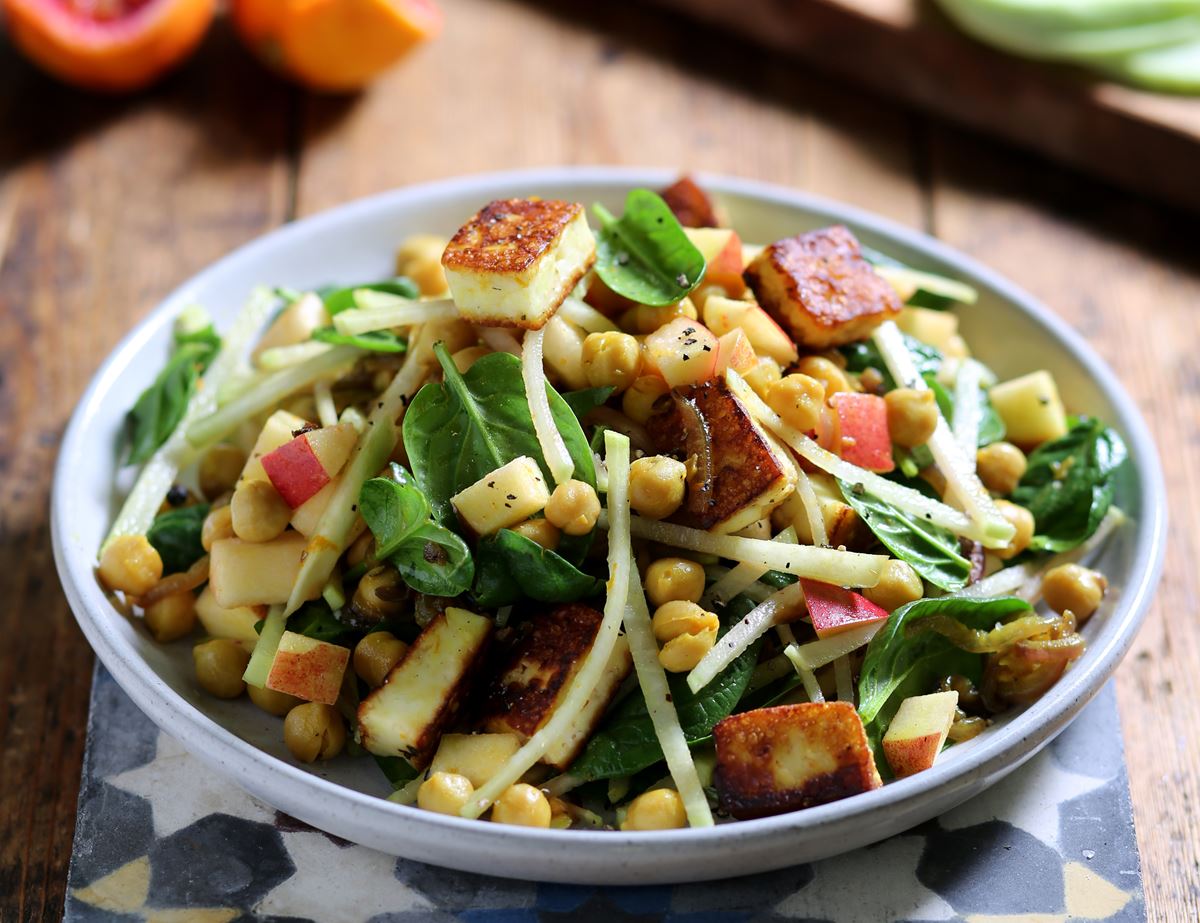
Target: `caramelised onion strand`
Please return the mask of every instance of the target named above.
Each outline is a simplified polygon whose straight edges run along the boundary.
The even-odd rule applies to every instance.
[[[685,448],[690,462],[694,458],[695,476],[688,481],[689,503],[706,506],[712,502],[715,474],[711,435],[706,421],[693,400],[684,397],[675,390],[670,393],[680,414],[685,434]]]
[[[179,593],[192,591],[208,580],[209,574],[210,556],[206,554],[200,558],[186,571],[174,573],[166,576],[137,601],[142,608],[146,608],[167,597]]]
[[[995,653],[1018,642],[1046,632],[1058,622],[1057,616],[1049,617],[1033,614],[1016,619],[987,631],[970,628],[950,616],[935,614],[917,620],[906,626],[905,634],[910,637],[923,631],[934,631],[944,636],[956,646],[971,653]]]

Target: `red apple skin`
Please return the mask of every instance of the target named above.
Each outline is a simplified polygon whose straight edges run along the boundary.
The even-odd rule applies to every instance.
[[[264,470],[272,484],[292,509],[296,509],[308,500],[330,481],[330,476],[313,451],[305,435],[300,435],[264,456],[261,460]]]
[[[943,742],[943,736],[934,732],[920,737],[889,741],[886,737],[882,742],[882,748],[886,759],[895,777],[902,778],[933,767]]]
[[[728,332],[718,338],[716,373],[721,376],[730,368],[739,373],[746,373],[758,363],[758,357],[744,332],[740,328]]]
[[[809,579],[800,580],[813,627],[819,637],[826,637],[866,623],[886,620],[889,613],[860,594],[837,586]]]
[[[717,339],[703,324],[686,317],[678,317],[647,336],[645,343],[645,357],[650,370],[663,378],[670,387],[675,388],[703,382],[715,377],[719,343]]]
[[[743,275],[743,257],[742,242],[735,230],[724,228],[689,229],[684,232],[707,260],[703,282],[722,286],[731,297],[740,297],[745,290]]]
[[[834,395],[829,399],[838,416],[841,436],[841,455],[844,460],[877,473],[886,473],[894,470],[895,464],[892,454],[892,445],[887,420],[887,406],[883,398],[876,395],[842,392]]]
[[[341,690],[343,677],[350,655],[349,649],[319,641],[318,646],[302,652],[281,650],[277,652],[266,681],[266,688],[292,695],[305,700],[331,705],[336,703]]]

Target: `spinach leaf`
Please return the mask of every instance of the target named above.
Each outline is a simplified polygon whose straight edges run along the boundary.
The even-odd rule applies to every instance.
[[[202,525],[211,507],[204,503],[168,510],[157,515],[146,534],[147,539],[159,554],[163,564],[163,574],[170,574],[185,571],[205,554],[201,541]]]
[[[980,419],[976,445],[983,447],[1002,440],[1006,433],[1004,422],[992,405],[986,391],[982,387],[979,391]],[[948,424],[953,425],[955,409],[954,398],[950,391],[939,382],[934,374],[926,373],[923,377],[929,387],[933,392],[940,411]]]
[[[664,759],[642,694],[636,691],[625,699],[609,714],[570,769],[570,773],[590,781],[634,774]],[[685,674],[668,674],[668,680],[672,697],[685,737],[691,746],[708,741],[715,724],[732,713],[745,690],[756,662],[761,642],[756,642],[698,693],[692,693],[687,684]],[[744,596],[738,596],[721,613],[722,635],[748,613],[756,604]]]
[[[380,330],[359,334],[341,334],[332,326],[326,326],[313,331],[311,339],[335,345],[348,345],[371,351],[387,353],[401,353],[407,350],[407,341],[388,330]]]
[[[381,560],[390,557],[404,541],[429,520],[431,512],[429,501],[417,486],[411,475],[399,464],[390,464],[390,477],[378,477],[367,480],[359,492],[359,511],[371,530],[376,542],[375,557]]]
[[[839,350],[846,359],[848,371],[860,373],[872,367],[881,373],[885,390],[892,390],[897,386],[877,348],[871,338],[839,347]],[[904,333],[903,340],[912,356],[918,372],[922,376],[936,374],[943,360],[940,351]]]
[[[983,655],[962,651],[942,635],[929,631],[911,634],[907,627],[932,614],[949,616],[972,628],[986,630],[1033,610],[1026,601],[1013,597],[981,599],[950,598],[918,600],[896,609],[868,645],[860,673],[859,686],[859,711],[869,738],[877,746],[901,702],[908,696],[931,692],[943,677],[958,673],[977,681],[981,676]],[[886,767],[886,761],[877,761],[882,772]]]
[[[571,602],[603,591],[603,581],[583,572],[557,553],[543,548],[531,539],[510,530],[504,529],[478,543],[476,550],[476,576],[473,594],[480,606],[491,608],[516,602],[519,598],[529,598],[542,602]]]
[[[402,787],[407,783],[417,778],[420,773],[404,757],[392,757],[373,755],[373,758],[393,788],[398,789]]]
[[[305,604],[293,615],[289,619],[287,625],[288,630],[317,640],[349,647],[359,633],[356,629],[338,620],[327,603],[319,599]]]
[[[588,413],[604,404],[613,393],[615,389],[609,386],[576,390],[562,394],[562,399],[581,422]]]
[[[1035,517],[1036,531],[1030,547],[1034,550],[1060,552],[1076,547],[1094,533],[1110,507],[1115,490],[1114,473],[1127,456],[1126,448],[1120,436],[1095,418],[1082,418],[1074,423],[1065,436],[1039,446],[1029,457],[1027,470],[1010,499],[1030,510]]]
[[[459,373],[441,343],[434,348],[444,372],[445,383],[428,383],[416,394],[403,419],[403,439],[416,480],[432,505],[435,518],[446,526],[456,522],[449,497],[515,458],[526,455],[538,460],[548,484],[553,482],[540,449],[524,391],[519,358],[503,352],[482,357],[464,374]],[[574,477],[595,486],[594,459],[578,419],[560,395],[547,384],[552,416],[575,464]]]
[[[684,232],[678,220],[660,196],[648,189],[633,189],[627,195],[624,215],[618,220],[599,203],[592,207],[602,226],[597,238],[596,272],[611,290],[636,302],[651,305],[665,305],[679,302],[700,283],[706,268],[705,258]]]
[[[866,523],[878,540],[897,558],[911,565],[925,580],[947,591],[957,590],[966,585],[971,569],[971,562],[962,555],[957,537],[947,530],[901,511],[892,505],[864,491],[856,491],[854,483],[838,480],[844,499]]]
[[[359,289],[365,289],[397,295],[404,298],[415,299],[420,296],[420,290],[413,281],[405,277],[394,278],[371,283],[366,283],[343,287],[328,287],[318,290],[317,294],[321,297],[330,315],[336,315],[342,311],[356,307],[354,292]]]

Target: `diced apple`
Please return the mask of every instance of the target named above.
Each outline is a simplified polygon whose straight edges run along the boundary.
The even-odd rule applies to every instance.
[[[333,479],[345,464],[358,438],[358,432],[351,423],[341,423],[300,434],[262,457],[261,462],[263,469],[275,488],[294,510],[305,503]]]
[[[312,451],[331,478],[335,477],[344,466],[355,446],[359,435],[357,429],[348,421],[310,431],[304,435]]]
[[[196,600],[195,607],[196,614],[206,633],[215,638],[226,638],[238,641],[253,647],[259,637],[254,625],[266,617],[268,607],[260,605],[225,608],[218,603],[210,583],[205,587]]]
[[[271,348],[296,344],[309,340],[315,330],[330,324],[331,320],[322,300],[314,294],[308,292],[283,311],[271,324],[258,343],[252,355],[252,360],[256,363],[263,352]]]
[[[483,733],[479,734],[444,734],[429,768],[429,773],[445,772],[466,776],[476,788],[484,785],[517,751],[522,743],[517,735],[512,733]]]
[[[258,435],[239,479],[239,484],[249,480],[268,480],[267,475],[262,465],[262,458],[266,455],[282,446],[294,438],[295,433],[310,425],[306,420],[285,410],[278,410],[268,418]]]
[[[905,307],[897,318],[896,323],[901,331],[945,353],[958,333],[958,318],[953,312],[914,307]]]
[[[237,538],[224,539],[214,542],[210,554],[210,583],[217,603],[226,609],[242,606],[267,605],[287,602],[301,565],[301,557],[308,543],[304,536],[296,532],[289,531],[268,542],[245,542]]]
[[[844,460],[877,473],[891,472],[895,466],[887,417],[887,405],[883,398],[876,395],[861,393],[840,392],[830,397],[830,403],[837,413],[841,437],[840,454]]]
[[[711,295],[705,302],[703,317],[705,324],[718,336],[739,328],[744,331],[751,344],[759,355],[771,358],[785,366],[797,360],[798,356],[796,345],[788,334],[755,302]]]
[[[452,497],[451,501],[464,523],[478,536],[486,536],[525,520],[544,508],[550,497],[542,472],[536,461],[528,456],[522,456],[493,471]]]
[[[882,621],[888,619],[888,612],[858,593],[823,582],[807,579],[800,580],[812,625],[820,639],[869,623]]]
[[[1027,449],[1065,435],[1067,431],[1066,415],[1055,380],[1048,371],[1040,370],[996,385],[989,390],[989,397],[994,408],[1005,424],[1007,440]]]
[[[284,631],[265,683],[267,689],[288,694],[309,701],[332,705],[337,701],[350,655],[349,648],[315,639],[290,631]]]
[[[718,344],[716,370],[718,376],[722,375],[731,368],[740,374],[747,372],[758,364],[758,357],[748,338],[741,328],[727,332],[718,338]]]
[[[673,388],[702,383],[715,377],[718,352],[718,340],[706,327],[695,320],[683,317],[678,317],[647,336],[645,343],[645,357],[648,368],[661,376]]]
[[[742,243],[737,233],[729,228],[683,228],[685,234],[706,259],[706,266],[703,282],[720,285],[733,297],[738,297],[746,290],[743,278]]]
[[[883,752],[895,776],[904,777],[932,767],[942,749],[955,716],[958,699],[957,690],[905,698],[892,720],[882,740]]]

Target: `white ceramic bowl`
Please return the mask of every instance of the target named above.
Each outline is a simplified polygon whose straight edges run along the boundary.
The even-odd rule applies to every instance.
[[[1104,551],[1100,563],[1113,588],[1100,613],[1087,624],[1088,652],[1038,703],[945,754],[932,769],[873,792],[800,812],[701,830],[637,833],[530,830],[446,817],[386,802],[387,785],[370,759],[339,759],[326,766],[306,767],[289,758],[278,723],[244,699],[218,702],[196,688],[188,643],[160,646],[110,605],[93,580],[94,556],[116,508],[113,447],[125,411],[164,363],[172,320],[185,304],[202,303],[226,326],[253,286],[264,282],[302,289],[332,282],[347,283],[389,275],[395,244],[413,231],[450,232],[487,200],[533,193],[589,203],[599,199],[618,212],[630,186],[663,187],[672,175],[660,170],[580,168],[479,175],[408,188],[361,200],[279,229],[238,250],[182,285],[120,344],[96,375],[69,424],[58,463],[51,505],[56,565],[77,620],[102,662],[141,709],[203,761],[270,805],[332,833],[389,853],[464,870],[508,877],[584,883],[643,884],[700,880],[759,872],[836,854],[901,832],[970,798],[1022,763],[1063,729],[1113,672],[1144,615],[1160,572],[1166,516],[1162,478],[1153,443],[1135,406],[1108,368],[1073,330],[1020,289],[933,239],[867,213],[787,189],[713,175],[702,180],[727,205],[734,224],[747,241],[767,241],[838,221],[851,226],[864,242],[917,266],[946,272],[979,287],[979,304],[959,310],[964,334],[979,356],[1003,377],[1042,367],[1052,370],[1072,410],[1097,414],[1124,434],[1131,458],[1121,473],[1117,499],[1133,521]]]

